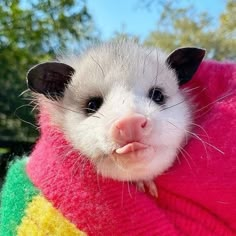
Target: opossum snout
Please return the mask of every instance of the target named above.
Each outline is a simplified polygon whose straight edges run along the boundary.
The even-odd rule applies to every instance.
[[[143,115],[135,113],[134,113],[123,117],[116,121],[114,123],[111,128],[111,136],[113,140],[117,143],[121,145],[126,144],[128,143],[142,140],[149,135],[152,129],[151,121],[146,117]]]

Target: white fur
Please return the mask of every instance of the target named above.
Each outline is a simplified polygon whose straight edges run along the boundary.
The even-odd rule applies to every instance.
[[[66,63],[73,67],[75,70],[72,80],[65,92],[64,98],[50,106],[49,111],[53,121],[60,127],[76,149],[78,149],[95,163],[98,172],[105,176],[120,180],[130,180],[134,181],[143,180],[150,180],[169,168],[173,163],[187,133],[191,118],[189,106],[178,86],[176,76],[172,70],[168,68],[165,62],[167,56],[157,49],[148,49],[131,42],[120,41],[122,42],[106,43],[91,49],[81,56],[73,56],[60,59],[61,62]],[[125,157],[118,158],[111,153],[118,146],[111,138],[109,130],[114,122],[123,116],[133,112],[142,114],[150,119],[152,126],[152,133],[143,142],[151,146],[147,150],[141,153],[139,157],[128,159]],[[83,110],[86,100],[92,96],[103,96],[105,101],[100,109],[94,115],[87,117]],[[164,107],[160,106],[156,104],[148,98],[148,93],[149,89],[156,86],[162,88],[168,97],[167,102]]]

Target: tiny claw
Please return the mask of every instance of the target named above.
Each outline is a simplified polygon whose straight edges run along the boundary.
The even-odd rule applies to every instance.
[[[145,192],[145,189],[149,190],[148,191],[153,197],[158,198],[158,192],[156,184],[155,185],[154,181],[150,180],[152,181],[140,181],[136,182],[136,184],[138,191],[143,192]]]
[[[145,181],[145,186],[148,188],[149,192],[153,197],[158,198],[158,192],[156,184],[155,185],[154,181]]]
[[[141,192],[145,192],[145,186],[143,181],[139,181],[136,183],[137,189],[137,190]]]

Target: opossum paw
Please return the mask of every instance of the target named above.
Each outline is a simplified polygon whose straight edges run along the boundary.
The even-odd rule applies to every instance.
[[[148,191],[153,197],[158,198],[158,192],[156,184],[155,185],[154,181],[150,180],[151,181],[140,181],[136,182],[136,184],[138,191],[143,192],[144,192]]]

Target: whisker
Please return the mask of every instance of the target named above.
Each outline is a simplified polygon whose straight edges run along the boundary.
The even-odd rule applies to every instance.
[[[157,66],[156,69],[156,74],[154,78],[154,85],[156,86],[158,78],[159,67]],[[152,95],[150,99],[149,106],[150,106],[153,101],[154,92],[155,92],[153,89]],[[159,65],[158,60],[159,62],[158,52],[156,48],[156,54],[157,64],[158,66]]]
[[[202,143],[205,150],[207,157],[208,155],[207,149],[206,145],[207,145],[214,149],[220,153],[224,155],[224,152],[215,146],[211,144],[210,143],[205,141],[201,138],[197,134],[185,129],[182,129],[189,134],[194,137]],[[177,128],[181,129],[172,123],[173,122],[168,121],[166,121]]]
[[[181,161],[178,155],[177,154],[176,158],[179,164],[180,165],[181,165]]]
[[[203,139],[199,137],[200,136],[196,134],[187,130],[188,133],[195,137],[203,143],[205,147],[205,143],[206,144],[214,149],[224,155],[224,152],[215,146],[205,141],[203,141]]]
[[[161,106],[164,107],[160,110],[158,111],[162,112],[162,111],[170,109],[181,104],[185,102],[185,100],[182,101],[168,107],[165,107]],[[149,116],[153,113],[157,111],[159,108],[158,106],[157,108],[152,111],[151,111],[146,115]]]
[[[202,107],[195,111],[198,112],[199,112],[212,105],[230,96],[233,94],[234,94],[234,92],[230,92],[232,93],[229,93],[221,97],[220,97],[214,101],[210,103],[205,106]]]
[[[53,105],[61,108],[65,110],[73,112],[78,114],[82,114],[82,112],[71,109],[55,103],[54,102],[46,101],[44,102],[46,102]],[[88,110],[93,111],[97,113],[102,116],[104,116],[103,114],[98,111],[97,111],[93,109],[82,108],[82,110]],[[101,118],[96,115],[91,115],[96,118]]]
[[[189,167],[192,171],[193,171],[193,170],[192,166],[191,166],[189,161],[187,157],[185,156],[188,155],[188,157],[192,159],[189,154],[190,153],[188,153],[181,147],[179,147],[178,150],[182,155]]]
[[[127,185],[128,191],[130,198],[132,198],[132,196],[130,188],[130,181],[126,181]]]
[[[151,97],[149,103],[149,108],[150,106],[153,101],[152,99],[153,99],[154,94],[155,90],[153,89]]]
[[[101,190],[100,179],[101,175],[97,172],[99,171],[96,171],[96,177],[97,185],[100,192]]]
[[[82,158],[81,167],[80,176],[83,176],[85,171],[85,166],[89,163],[91,162],[87,159],[89,158],[83,157]]]
[[[164,107],[164,108],[160,110],[160,112],[174,107],[179,105],[185,102],[185,100],[184,100],[180,102],[175,104],[168,107]]]
[[[147,54],[146,55],[144,59],[143,66],[143,76],[145,72],[146,61],[148,57],[153,51],[155,49],[151,49],[149,53]]]
[[[101,65],[94,59],[92,55],[90,55],[91,59],[97,64],[101,71],[103,75],[104,78],[105,76],[105,74],[103,69]]]
[[[20,97],[29,92],[30,92],[30,89],[28,89],[24,90],[21,94],[20,92],[19,96]]]
[[[193,136],[199,140],[200,141],[201,141],[205,150],[206,155],[208,156],[208,154],[206,146],[204,141],[196,134],[194,134],[194,133],[189,131],[185,129],[183,129],[185,132]],[[177,128],[180,129],[180,128],[172,123],[173,122],[167,121],[169,123],[173,125]]]
[[[77,172],[80,167],[80,164],[81,162],[79,158],[77,159],[76,159],[71,169],[72,169],[72,178],[75,174],[76,175]]]
[[[208,140],[210,139],[208,134],[204,128],[202,126],[192,122],[189,124],[197,127],[203,131],[203,132],[206,136]]]
[[[16,108],[15,112],[14,110],[14,115],[20,120],[23,122],[32,126],[36,129],[39,129],[39,127],[32,123],[21,118],[17,113],[18,110],[24,107],[31,107],[33,106],[29,104],[25,104],[23,105],[19,106],[21,107]]]
[[[195,86],[197,87],[189,88],[185,88],[184,91],[187,92],[191,92],[200,88],[202,87],[198,86]],[[200,93],[206,89],[205,87]]]

